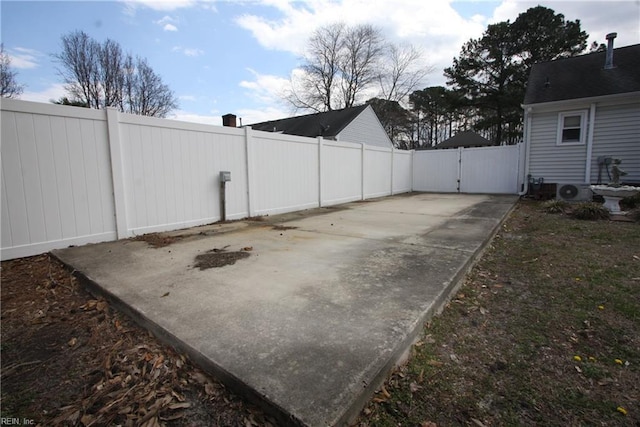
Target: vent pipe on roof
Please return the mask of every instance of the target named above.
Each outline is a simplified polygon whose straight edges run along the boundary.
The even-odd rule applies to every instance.
[[[608,42],[607,50],[606,55],[606,60],[604,68],[606,69],[610,69],[614,68],[613,61],[613,50],[614,40],[617,36],[617,33],[613,32],[615,33],[610,33],[606,35],[606,38]]]

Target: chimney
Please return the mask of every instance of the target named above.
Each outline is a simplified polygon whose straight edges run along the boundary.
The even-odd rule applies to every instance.
[[[228,127],[237,127],[236,124],[236,115],[232,114],[227,114],[222,116],[223,126]]]
[[[613,61],[613,50],[614,40],[617,36],[617,33],[613,32],[615,33],[610,33],[606,35],[606,38],[608,42],[607,50],[606,55],[606,60],[605,64],[604,69],[610,69],[614,68]]]

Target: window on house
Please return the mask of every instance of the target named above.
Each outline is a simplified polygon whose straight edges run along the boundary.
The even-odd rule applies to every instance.
[[[586,123],[587,111],[579,111],[577,112],[559,113],[558,128],[557,144],[561,145],[584,144],[586,140]]]

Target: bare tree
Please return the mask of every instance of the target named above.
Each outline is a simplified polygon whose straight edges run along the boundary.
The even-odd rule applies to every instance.
[[[101,47],[99,54],[100,74],[100,81],[102,82],[104,99],[103,104],[104,107],[122,107],[124,79],[124,63],[126,58],[119,44],[109,39],[108,38]]]
[[[0,44],[0,97],[9,98],[16,98],[22,93],[24,89],[23,85],[18,84],[16,77],[17,73],[11,69],[11,58],[5,53],[3,44]]]
[[[370,25],[363,25],[348,29],[345,35],[343,54],[340,59],[340,70],[342,75],[341,84],[343,107],[347,108],[355,105],[359,94],[368,87],[376,80],[379,71],[378,67],[384,53],[384,41],[380,30]]]
[[[420,62],[422,58],[422,53],[412,45],[396,45],[392,44],[387,46],[387,50],[381,72],[378,77],[382,98],[388,101],[402,102],[407,100],[408,96],[419,87],[421,87],[428,73],[432,72],[432,67],[424,67]]]
[[[130,77],[125,105],[127,109],[126,112],[141,115],[157,117],[165,117],[169,112],[177,107],[177,102],[172,93],[166,85],[162,83],[161,79],[151,68],[144,58],[136,57],[135,67],[129,75]],[[128,61],[129,65],[133,64],[133,61]]]
[[[86,104],[91,108],[101,108],[101,101],[99,79],[99,58],[100,45],[85,33],[81,31],[75,31],[62,37],[62,52],[53,56],[63,67],[58,70],[64,80],[65,88],[73,100],[77,100]]]
[[[309,39],[301,68],[302,73],[292,78],[291,89],[284,98],[297,108],[313,110],[318,112],[350,107],[362,103],[364,94],[371,95],[391,101],[401,101],[418,86],[429,69],[418,69],[417,65],[421,57],[418,51],[410,46],[399,47],[386,43],[380,29],[369,25],[349,27],[342,22],[318,28]]]
[[[53,56],[62,67],[58,70],[63,78],[70,96],[69,102],[97,109],[109,107],[118,107],[122,112],[158,117],[164,117],[179,105],[175,96],[159,75],[155,73],[144,59],[138,57],[134,60],[130,54],[124,54],[119,44],[111,39],[100,44],[82,31],[76,31],[62,37],[62,52]]]
[[[289,100],[296,108],[311,109],[317,111],[330,111],[334,108],[336,87],[340,74],[340,57],[343,51],[345,24],[339,23],[319,28],[308,41],[307,52],[304,58],[305,63],[302,67],[304,73],[297,89],[291,91]]]

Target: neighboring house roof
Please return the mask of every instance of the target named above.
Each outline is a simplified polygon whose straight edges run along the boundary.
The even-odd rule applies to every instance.
[[[462,131],[444,141],[432,148],[439,149],[447,149],[463,147],[465,148],[490,146],[494,145],[492,142],[473,131]]]
[[[344,141],[354,143],[359,143],[386,148],[393,148],[392,142],[386,132],[375,112],[369,104],[356,107],[312,114],[265,122],[250,125],[254,130],[279,133],[307,137],[316,137],[321,136],[327,140]]]
[[[640,44],[613,49],[613,68],[605,69],[606,52],[597,52],[575,57],[534,64],[530,73],[524,101],[524,105],[619,94],[640,91]]]
[[[285,134],[312,137],[322,136],[326,138],[334,138],[350,123],[368,107],[368,105],[361,106],[343,109],[288,118],[258,123],[250,125],[252,129],[256,130],[272,132],[279,132]]]

